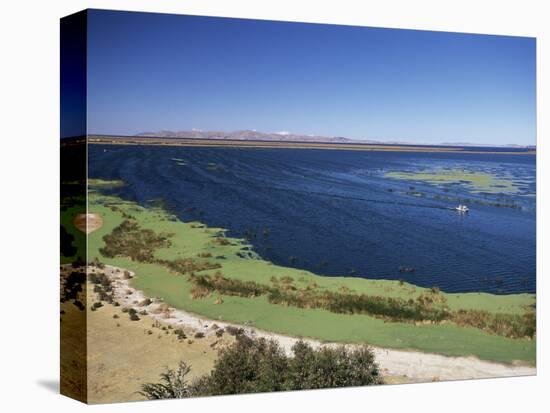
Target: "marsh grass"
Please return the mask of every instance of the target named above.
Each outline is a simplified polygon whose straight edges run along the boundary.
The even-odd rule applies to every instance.
[[[513,338],[533,338],[536,330],[536,320],[534,311],[529,311],[522,315],[516,314],[492,313],[480,310],[464,310],[452,311],[447,307],[445,298],[436,287],[414,298],[406,299],[396,297],[376,296],[364,294],[356,294],[346,291],[321,291],[309,288],[295,289],[288,288],[291,279],[285,281],[274,279],[271,286],[253,282],[226,278],[218,271],[214,276],[192,274],[189,279],[193,283],[192,293],[194,298],[204,298],[215,292],[219,294],[249,298],[266,295],[269,303],[306,309],[322,309],[341,314],[365,314],[393,322],[426,322],[433,323],[452,322],[460,326],[477,328],[492,334]]]
[[[123,256],[128,257],[135,261],[144,262],[151,262],[154,257],[154,251],[159,248],[168,248],[171,244],[169,238],[173,235],[164,233],[158,234],[152,230],[141,228],[135,220],[131,219],[125,219],[119,226],[115,227],[111,233],[104,236],[103,239],[105,243],[104,247],[100,249],[100,253],[107,258],[113,258],[117,256]]]

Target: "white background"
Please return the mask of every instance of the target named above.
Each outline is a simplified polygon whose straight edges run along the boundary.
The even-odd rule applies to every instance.
[[[543,280],[544,269],[548,268],[548,255],[544,256],[542,246],[548,238],[548,195],[548,167],[543,164],[544,157],[548,162],[549,100],[550,13],[544,9],[545,1],[440,0],[366,1],[270,1],[100,0],[12,1],[2,3],[0,22],[0,169],[0,281],[0,405],[3,411],[42,411],[71,412],[87,409],[104,412],[179,411],[203,412],[236,410],[269,412],[358,410],[387,412],[396,411],[491,412],[548,411],[549,375],[548,353],[544,349],[548,335],[539,320],[549,323],[547,283]],[[58,209],[59,143],[59,79],[59,18],[87,7],[328,23],[534,36],[538,38],[538,301],[538,377],[345,389],[156,402],[129,403],[88,407],[57,394],[58,370],[58,281],[59,213]]]

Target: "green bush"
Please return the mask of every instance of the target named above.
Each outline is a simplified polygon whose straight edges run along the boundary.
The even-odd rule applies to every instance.
[[[169,247],[171,244],[169,238],[172,234],[158,234],[149,229],[142,229],[136,221],[129,219],[125,219],[119,226],[115,227],[111,233],[104,236],[105,247],[100,249],[100,253],[104,256],[110,258],[117,256],[123,256],[128,257],[135,261],[146,262],[151,262],[154,258],[154,251],[159,248]]]
[[[360,346],[351,350],[342,346],[334,348],[325,347],[315,350],[308,344],[302,341],[297,342],[292,348],[293,356],[288,356],[275,340],[255,339],[240,334],[232,346],[222,349],[210,374],[200,377],[190,384],[184,379],[191,369],[183,362],[177,371],[169,370],[162,374],[160,383],[149,383],[142,386],[141,394],[150,399],[247,393],[326,388],[336,387],[374,385],[383,383],[380,373],[372,352],[367,346]]]
[[[161,378],[159,383],[149,383],[143,384],[139,393],[149,399],[160,399],[179,398],[190,397],[189,390],[186,378],[191,369],[184,361],[180,362],[177,370],[169,369],[165,372],[161,374]]]

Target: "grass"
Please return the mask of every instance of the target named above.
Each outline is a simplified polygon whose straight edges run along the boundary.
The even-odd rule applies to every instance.
[[[163,325],[155,323],[149,316],[141,316],[139,321],[131,321],[127,314],[122,313],[122,308],[106,303],[95,311],[87,311],[87,347],[88,367],[87,383],[89,403],[107,403],[145,399],[137,391],[142,384],[156,379],[166,366],[175,367],[183,358],[193,364],[192,377],[208,373],[212,367],[217,356],[217,349],[210,347],[216,338],[197,340],[191,344],[181,340],[170,330],[162,330]],[[66,312],[63,316],[63,322],[67,324],[76,311],[72,304],[67,303],[62,305]],[[89,284],[87,290],[89,304],[97,299],[97,294],[93,293],[93,288]]]
[[[350,293],[345,287],[341,287],[342,292],[326,291],[319,292],[314,288],[297,289],[290,281],[282,283],[274,281],[272,286],[265,285],[250,281],[242,281],[232,278],[226,278],[218,271],[214,276],[190,274],[189,279],[194,285],[192,292],[192,298],[205,298],[215,291],[220,294],[243,297],[255,297],[267,294],[269,303],[308,309],[319,308],[342,314],[366,314],[388,321],[435,323],[451,322],[466,327],[475,327],[494,334],[515,338],[533,338],[536,331],[536,319],[534,310],[527,312],[523,315],[516,314],[492,313],[485,310],[466,310],[450,311],[447,307],[445,299],[436,288],[423,294],[416,299],[405,300],[401,298]]]
[[[89,235],[89,261],[97,257],[106,263],[128,269],[136,273],[132,284],[150,297],[162,297],[168,304],[209,318],[251,324],[260,329],[301,337],[309,337],[327,341],[370,344],[382,347],[417,350],[450,355],[473,355],[483,359],[505,362],[521,361],[535,363],[535,340],[513,339],[490,334],[476,328],[459,326],[452,323],[415,325],[411,323],[390,322],[364,314],[339,314],[321,309],[301,308],[269,303],[267,296],[245,297],[226,295],[222,297],[215,292],[202,299],[192,299],[193,285],[186,276],[180,276],[157,263],[145,263],[118,256],[108,258],[101,256],[100,249],[104,247],[103,237],[109,234],[129,216],[133,217],[143,229],[150,229],[158,233],[171,233],[170,245],[156,250],[153,257],[158,260],[182,260],[200,257],[200,261],[212,263],[212,269],[201,270],[198,274],[214,275],[218,271],[228,278],[265,284],[286,283],[301,289],[309,288],[319,292],[328,291],[345,291],[354,293],[413,299],[430,290],[397,281],[375,280],[340,277],[321,277],[307,271],[274,265],[255,256],[237,256],[239,250],[250,246],[242,240],[225,238],[224,229],[207,227],[197,222],[183,223],[158,208],[147,209],[114,197],[91,193],[89,197],[89,211],[103,216],[104,226]],[[479,310],[493,313],[522,314],[536,302],[533,294],[498,295],[480,293],[448,294],[441,292],[451,310]]]
[[[85,252],[86,248],[86,237],[84,233],[76,228],[73,224],[73,221],[76,215],[87,212],[83,205],[78,205],[68,206],[61,214],[61,225],[69,236],[61,242],[68,242],[70,245],[69,249],[73,251],[73,255],[67,256],[61,254],[61,264],[71,263],[76,261],[80,258],[83,262],[86,256]]]

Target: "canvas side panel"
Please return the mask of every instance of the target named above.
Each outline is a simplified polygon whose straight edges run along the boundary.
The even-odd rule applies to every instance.
[[[61,208],[60,249],[61,260],[60,279],[60,390],[62,394],[83,402],[87,401],[87,332],[86,265],[86,158],[86,100],[87,12],[84,11],[61,19],[60,28],[60,95],[61,112],[60,129],[61,133],[60,156],[60,204]]]

